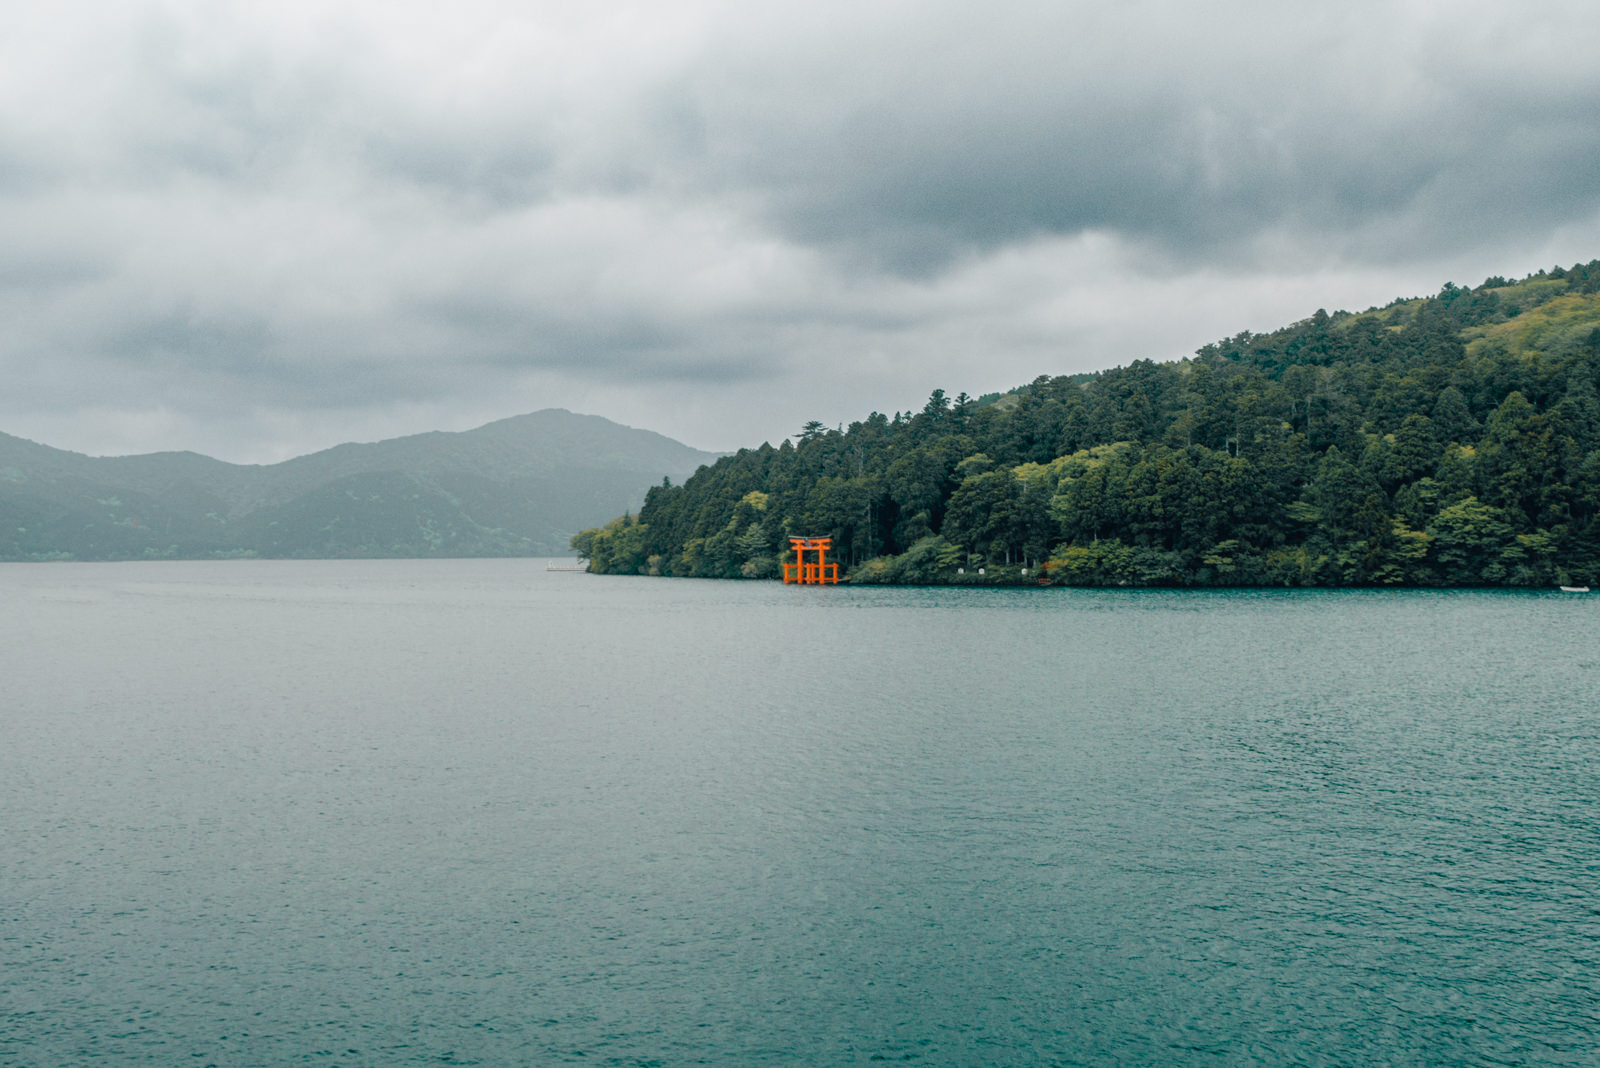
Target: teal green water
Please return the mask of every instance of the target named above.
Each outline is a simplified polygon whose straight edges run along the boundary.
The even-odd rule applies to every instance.
[[[838,1064],[1600,1064],[1600,594],[830,589],[547,573],[535,560],[0,565],[0,1063],[25,1065]]]

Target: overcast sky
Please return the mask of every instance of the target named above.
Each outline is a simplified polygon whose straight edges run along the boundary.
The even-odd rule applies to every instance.
[[[1186,355],[1212,339],[1334,311],[1600,256],[1600,7],[1582,2],[1242,3],[898,2],[550,2],[10,0],[0,33],[0,431],[95,455],[189,448],[236,462],[268,462],[342,442],[470,426],[547,406],[594,413],[716,450],[780,440],[814,417],[830,425],[920,405],[935,387],[978,394],[1053,375]]]

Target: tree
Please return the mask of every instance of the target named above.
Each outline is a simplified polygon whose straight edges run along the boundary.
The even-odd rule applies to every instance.
[[[1446,386],[1439,394],[1432,411],[1431,422],[1440,441],[1465,443],[1475,441],[1480,428],[1467,405],[1465,397],[1455,386]]]
[[[1449,584],[1472,585],[1497,582],[1506,576],[1504,552],[1514,545],[1512,530],[1500,511],[1470,496],[1444,508],[1427,528],[1440,576]]]
[[[972,467],[979,472],[966,477],[951,496],[946,514],[943,532],[948,540],[976,552],[1009,564],[1023,539],[1018,507],[1023,493],[1015,475],[1010,469],[982,470],[982,464]]]

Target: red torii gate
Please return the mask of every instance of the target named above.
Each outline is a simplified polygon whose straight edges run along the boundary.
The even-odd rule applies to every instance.
[[[806,584],[838,583],[838,562],[826,562],[825,553],[831,546],[831,537],[820,538],[790,537],[790,542],[796,557],[796,562],[784,564],[784,582]],[[807,562],[807,552],[816,552],[815,562]]]

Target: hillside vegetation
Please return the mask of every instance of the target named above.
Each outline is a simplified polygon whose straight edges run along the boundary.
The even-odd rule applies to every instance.
[[[795,440],[738,451],[679,484],[652,488],[641,511],[573,538],[594,572],[772,579],[780,574],[789,535],[831,536],[851,582],[1038,582],[1090,585],[1539,585],[1600,582],[1600,260],[1511,282],[1498,278],[1361,313],[1323,313],[1268,334],[1240,333],[1174,363],[1143,361],[1089,376],[1042,377],[1001,397],[951,399],[937,390],[919,412],[871,415],[839,432],[810,423]]]
[[[348,444],[269,466],[234,465],[189,452],[96,459],[0,434],[0,560],[262,557],[410,557],[543,555],[564,551],[573,532],[641,502],[646,489],[665,475],[684,477],[716,457],[655,434],[598,418],[550,408],[461,433],[434,432],[368,444]]]

